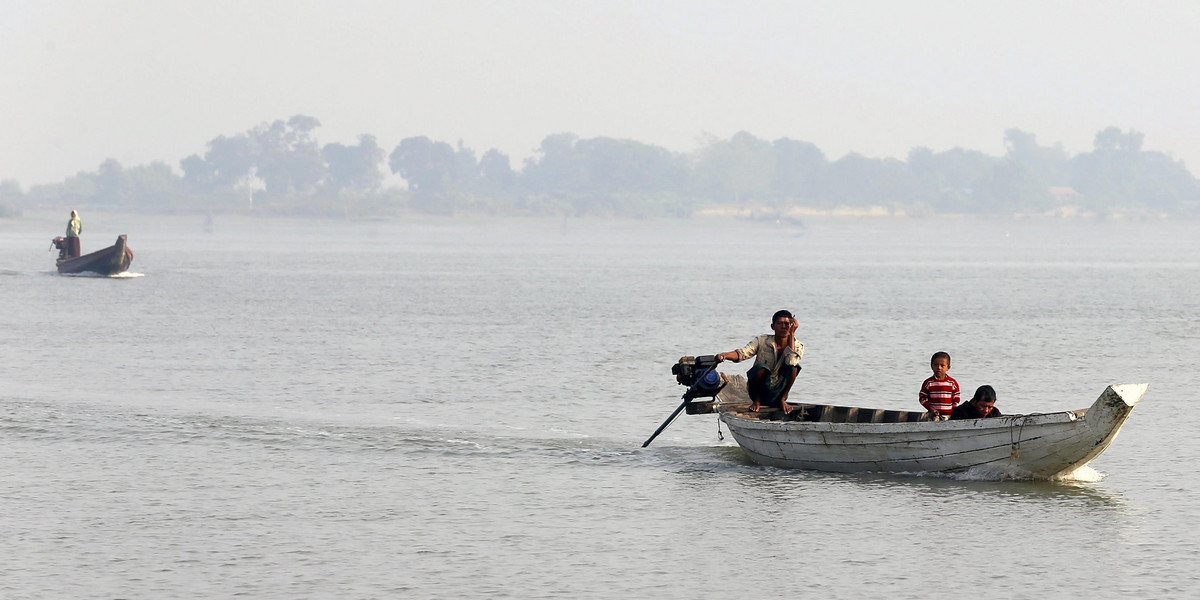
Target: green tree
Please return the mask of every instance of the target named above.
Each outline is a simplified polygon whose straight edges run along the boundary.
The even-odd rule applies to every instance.
[[[125,174],[127,198],[123,205],[142,208],[165,208],[176,207],[182,186],[181,179],[168,164],[160,161],[155,161],[145,165],[140,165],[126,170]]]
[[[992,169],[988,177],[980,181],[978,186],[981,202],[981,211],[991,213],[1013,213],[1024,209],[1043,210],[1047,208],[1050,200],[1049,189],[1045,182],[1031,166],[1022,161],[1004,160]]]
[[[770,143],[743,131],[726,140],[713,139],[699,151],[694,173],[698,193],[720,202],[766,201],[770,196],[771,187],[777,168],[774,149]]]
[[[266,192],[269,196],[309,195],[316,190],[318,184],[326,178],[325,163],[316,141],[309,134],[321,124],[316,118],[296,114],[286,122],[280,121],[255,128],[250,135],[255,151],[255,172],[265,182]]]
[[[975,189],[989,178],[998,160],[978,151],[956,148],[936,154],[931,149],[919,147],[911,150],[907,158],[907,164],[915,189],[914,204],[926,204],[937,212],[962,213],[981,212],[984,208]]]
[[[1135,197],[1139,203],[1154,211],[1172,215],[1181,215],[1200,207],[1200,182],[1190,174],[1183,163],[1159,152],[1143,152],[1138,165],[1139,171]]]
[[[424,136],[405,138],[392,152],[389,157],[389,165],[393,173],[398,174],[404,178],[413,194],[413,207],[420,211],[441,214],[451,213],[459,203],[459,195],[454,184],[457,162],[456,151],[446,142],[435,142]]]
[[[458,140],[454,155],[454,167],[450,175],[451,184],[454,189],[464,192],[472,193],[476,190],[480,175],[479,168],[479,163],[476,158],[474,150],[465,146],[462,140]]]
[[[389,165],[392,172],[403,177],[413,192],[427,195],[447,192],[451,187],[456,164],[454,149],[446,142],[435,142],[424,136],[404,138],[389,156]]]
[[[1105,152],[1123,152],[1130,154],[1141,152],[1144,139],[1144,134],[1131,129],[1127,132],[1123,132],[1115,126],[1111,126],[1095,134],[1093,146],[1094,151]]]
[[[239,134],[231,137],[219,136],[210,141],[203,160],[207,167],[202,167],[193,161],[184,167],[186,179],[197,183],[210,182],[213,189],[228,188],[244,186],[255,170],[259,159],[258,149],[248,134]]]
[[[571,133],[560,133],[547,136],[540,144],[534,156],[526,161],[523,173],[527,190],[534,193],[565,194],[585,189],[588,176],[586,166],[576,153],[575,146],[578,137]]]
[[[194,155],[183,159],[180,164],[184,173],[183,180],[195,191],[226,191],[248,189],[258,180],[262,182],[267,196],[278,199],[293,196],[306,196],[315,193],[318,185],[327,178],[326,162],[311,132],[321,124],[316,118],[297,114],[286,121],[280,120],[259,125],[244,133],[231,136],[219,136],[208,143],[208,149],[203,159]]]
[[[1141,151],[1145,135],[1132,129],[1126,132],[1114,127],[1108,127],[1095,135],[1092,152],[1078,155],[1071,161],[1073,186],[1084,196],[1088,207],[1102,213],[1109,213],[1120,208],[1143,207],[1168,214],[1180,214],[1188,212],[1200,199],[1200,185],[1182,163],[1160,153]]]
[[[509,157],[495,149],[490,149],[480,158],[479,167],[478,192],[493,198],[507,195],[513,192],[517,179],[517,174],[513,171]]]
[[[212,164],[195,153],[180,160],[180,167],[184,174],[182,180],[189,190],[196,192],[204,192],[214,190],[217,179],[217,170]]]
[[[631,140],[603,137],[579,139],[572,133],[550,135],[543,140],[535,157],[527,161],[521,181],[528,195],[541,197],[537,211],[569,210],[573,214],[614,214],[641,215],[658,210],[655,205],[667,199],[673,200],[688,181],[687,158],[658,147]],[[524,206],[533,206],[531,198],[525,197]]]
[[[776,166],[771,186],[772,193],[782,198],[795,200],[807,204],[818,202],[822,194],[828,161],[823,152],[814,144],[785,138],[781,138],[772,143],[776,161]]]
[[[585,191],[602,194],[651,194],[679,189],[687,180],[688,174],[686,158],[662,148],[635,141],[603,137],[579,140],[575,145],[575,154],[583,164],[586,175],[583,182]]]
[[[828,196],[835,204],[854,207],[906,204],[911,200],[913,187],[905,163],[891,158],[869,158],[855,153],[851,153],[829,165]]]
[[[337,143],[326,144],[322,149],[321,153],[328,166],[328,176],[326,188],[335,195],[343,191],[358,192],[374,192],[380,188],[384,175],[379,168],[385,157],[385,151],[378,146],[376,138],[371,135],[359,135],[357,146],[347,146]]]
[[[978,189],[981,200],[989,212],[1013,212],[1023,210],[1042,211],[1052,207],[1051,187],[1066,185],[1070,178],[1069,158],[1059,143],[1051,148],[1038,145],[1034,134],[1011,128],[1005,132],[1006,155],[993,169],[991,174],[979,182]]]

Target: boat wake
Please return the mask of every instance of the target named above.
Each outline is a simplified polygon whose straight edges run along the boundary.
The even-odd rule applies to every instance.
[[[1006,469],[985,465],[981,465],[960,473],[921,473],[921,475],[932,476],[940,476],[960,481],[986,481],[1025,480],[1034,479],[1025,473],[1015,473]],[[1068,483],[1096,483],[1101,481],[1105,478],[1104,474],[1085,464],[1068,475],[1053,478],[1052,481]]]
[[[92,272],[70,273],[62,273],[57,275],[64,277],[85,278],[121,279],[130,278],[138,278],[146,276],[142,273],[132,272],[128,271],[111,275],[105,275]],[[49,274],[55,274],[52,272]]]
[[[1088,465],[1084,465],[1067,476],[1058,478],[1055,481],[1082,483],[1096,483],[1106,479],[1106,474],[1097,471]]]

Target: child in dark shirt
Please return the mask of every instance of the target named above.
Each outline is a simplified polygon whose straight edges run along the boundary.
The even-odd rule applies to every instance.
[[[983,385],[978,388],[971,400],[958,406],[952,411],[951,420],[998,417],[1002,415],[1000,411],[994,407],[996,400],[996,394],[991,385]]]

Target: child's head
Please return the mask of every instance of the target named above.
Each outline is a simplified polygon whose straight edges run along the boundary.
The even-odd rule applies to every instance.
[[[941,380],[945,378],[946,374],[950,369],[951,359],[949,354],[945,352],[939,351],[932,356],[930,365],[934,375],[937,380]]]

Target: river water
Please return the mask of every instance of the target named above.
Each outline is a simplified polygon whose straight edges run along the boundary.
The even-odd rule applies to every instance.
[[[123,278],[59,277],[45,248],[66,221],[65,213],[0,220],[0,509],[2,598],[946,598],[1164,598],[1196,594],[1200,512],[1195,385],[1200,344],[1200,223],[949,219],[811,221],[803,228],[746,222],[417,219],[354,222],[221,216],[206,233],[202,217],[84,213],[85,253],[126,232],[136,254],[131,274]],[[964,391],[992,384],[1006,414],[1084,408],[1110,383],[1148,382],[1151,388],[1113,445],[1073,482],[984,481],[924,475],[836,475],[762,468],[749,462],[712,415],[682,417],[646,450],[639,446],[679,402],[669,368],[682,355],[731,350],[763,332],[779,307],[796,311],[807,350],[793,399],[912,410],[932,352],[945,349]]]

